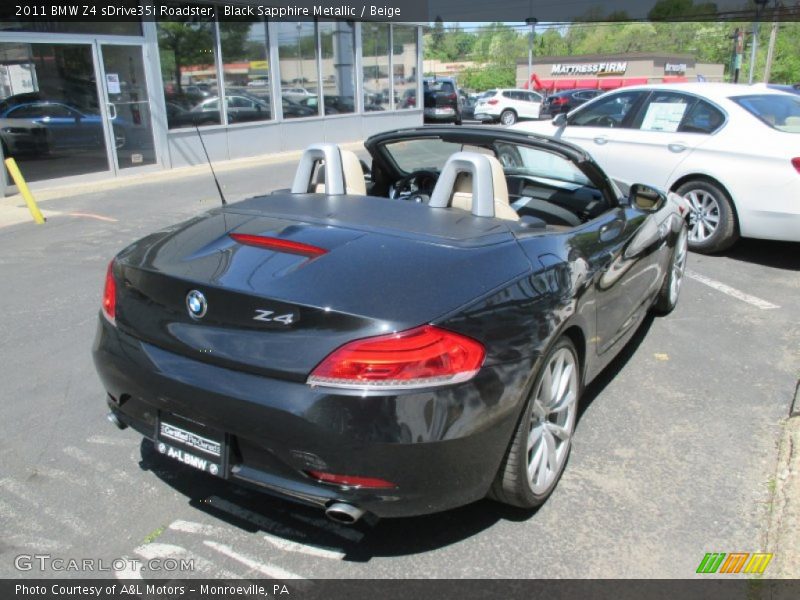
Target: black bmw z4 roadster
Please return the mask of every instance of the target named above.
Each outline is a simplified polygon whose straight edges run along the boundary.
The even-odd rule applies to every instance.
[[[552,493],[568,460],[582,390],[625,345],[649,311],[668,314],[677,303],[688,252],[684,201],[641,183],[627,187],[609,179],[585,151],[561,141],[503,129],[436,126],[384,132],[365,141],[372,165],[330,143],[309,147],[300,160],[292,188],[223,206],[142,239],[121,251],[109,264],[93,355],[114,424],[140,431],[163,454],[208,473],[323,509],[332,520],[351,524],[363,516],[401,517],[442,511],[488,497],[519,507],[535,508]]]

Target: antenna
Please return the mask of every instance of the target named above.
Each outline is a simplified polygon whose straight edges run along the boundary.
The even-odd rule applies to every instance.
[[[223,206],[227,205],[227,202],[225,198],[219,182],[216,175],[201,134],[197,123],[195,121],[195,128],[202,147],[206,158],[208,163],[217,189]]]

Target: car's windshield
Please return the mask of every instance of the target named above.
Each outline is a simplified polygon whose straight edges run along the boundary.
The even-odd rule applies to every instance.
[[[461,150],[462,144],[449,142],[436,138],[405,140],[386,144],[385,149],[400,169],[407,173],[422,169],[440,170],[452,154]]]
[[[497,143],[495,147],[496,154],[507,173],[519,174],[554,181],[565,182],[585,186],[593,185],[586,175],[573,163],[560,155],[541,149],[506,143]]]
[[[800,99],[789,95],[773,94],[741,96],[730,98],[735,102],[769,126],[780,131],[792,133],[800,133]]]

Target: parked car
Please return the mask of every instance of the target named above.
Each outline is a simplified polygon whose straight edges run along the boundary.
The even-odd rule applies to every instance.
[[[543,101],[539,117],[550,117],[560,113],[566,113],[603,93],[603,90],[591,89],[574,89],[560,92],[547,96]]]
[[[351,96],[334,95],[324,94],[324,113],[327,115],[331,114],[350,113],[354,112],[354,98]],[[319,100],[318,96],[309,96],[298,101],[297,104],[309,108],[315,114],[317,114]]]
[[[462,120],[474,120],[474,113],[476,104],[478,100],[478,96],[474,94],[471,94],[463,98],[462,107]]]
[[[425,122],[452,122],[458,125],[462,124],[462,104],[455,79],[447,77],[423,78],[424,104],[423,116]]]
[[[167,101],[166,104],[166,111],[168,127],[169,129],[185,127],[192,127],[196,125],[212,125],[221,123],[221,117],[218,109],[214,110],[194,111],[188,110],[176,103]]]
[[[264,100],[255,96],[243,95],[227,95],[225,96],[228,119],[231,123],[270,119],[271,115],[270,105]],[[220,104],[218,95],[204,100],[190,110],[195,113],[209,112],[218,114],[220,109]]]
[[[768,87],[772,89],[789,93],[798,94],[800,95],[800,82],[795,84],[791,85],[769,84]]]
[[[109,264],[93,352],[113,424],[134,429],[151,440],[164,459],[323,509],[331,520],[351,524],[367,513],[383,517],[411,516],[450,509],[487,497],[529,509],[543,503],[554,489],[567,463],[583,390],[626,345],[650,311],[669,313],[678,301],[687,253],[683,199],[635,184],[626,197],[584,151],[570,144],[499,128],[434,126],[384,132],[365,141],[373,164],[369,186],[356,155],[331,144],[315,145],[303,154],[291,189],[226,205],[140,240],[120,252]],[[324,182],[315,178],[324,164]]]
[[[474,110],[475,119],[485,122],[499,122],[505,125],[512,125],[522,119],[539,119],[543,98],[540,94],[526,90],[518,89],[498,89],[485,92],[479,99]]]
[[[302,87],[284,87],[281,92],[283,96],[288,98],[294,101],[298,101],[304,98],[311,96],[316,96],[316,94]]]
[[[50,148],[56,151],[77,149],[81,150],[102,148],[104,144],[103,117],[98,114],[89,113],[65,103],[43,100],[13,105],[0,113],[0,118],[9,119],[20,119],[35,122],[47,128]],[[124,147],[127,140],[128,123],[120,117],[111,118],[117,149]]]
[[[718,252],[730,247],[740,236],[800,242],[800,98],[761,86],[708,83],[684,83],[628,87],[596,98],[567,115],[559,115],[553,120],[518,125],[521,130],[556,137],[579,145],[588,151],[609,174],[623,180],[640,180],[687,197],[693,208],[690,217],[690,248],[699,252]]]
[[[48,129],[43,125],[31,120],[11,118],[12,119],[0,119],[0,142],[3,158],[47,155],[50,151],[50,142]]]

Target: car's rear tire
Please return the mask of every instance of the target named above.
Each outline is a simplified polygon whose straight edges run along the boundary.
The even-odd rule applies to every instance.
[[[653,305],[653,311],[660,315],[666,315],[673,311],[677,304],[686,267],[688,251],[688,228],[684,225],[681,229],[671,254],[666,275]]]
[[[514,125],[517,121],[517,114],[512,109],[506,109],[502,111],[499,121],[504,125]]]
[[[689,217],[689,231],[688,244],[690,250],[700,253],[715,253],[723,251],[733,245],[739,238],[735,214],[732,203],[727,193],[717,185],[707,180],[698,179],[688,181],[676,189],[677,194],[686,198],[691,206],[691,211]]]
[[[580,364],[575,346],[568,337],[561,337],[551,348],[543,359],[515,432],[488,497],[507,504],[528,509],[542,505],[553,491],[560,478],[568,458],[577,416],[578,403],[582,387]]]

